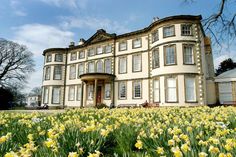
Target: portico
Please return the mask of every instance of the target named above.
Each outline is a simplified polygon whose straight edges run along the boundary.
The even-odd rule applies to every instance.
[[[110,103],[114,104],[114,83],[115,75],[111,74],[103,73],[87,73],[79,76],[82,82],[81,102],[80,106],[83,107],[88,106],[88,103],[91,102],[93,103],[93,106],[97,106],[99,104],[104,103],[104,100],[110,99]],[[109,106],[111,104],[105,104]],[[84,98],[84,94],[86,95]]]

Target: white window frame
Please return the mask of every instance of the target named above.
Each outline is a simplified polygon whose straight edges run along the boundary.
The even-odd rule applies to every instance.
[[[55,62],[63,62],[63,54],[55,54]]]
[[[49,87],[44,87],[43,103],[45,104],[48,104],[49,102]]]
[[[49,53],[46,57],[46,63],[51,62],[52,62],[52,55],[50,54]]]
[[[127,57],[119,57],[119,74],[123,74],[127,73]]]
[[[167,77],[166,80],[166,102],[169,103],[174,103],[178,102],[178,97],[177,88],[178,90],[177,85],[177,80],[178,82],[177,77]],[[174,99],[170,99],[169,94],[170,96],[170,90],[173,90],[175,95],[174,94]],[[173,87],[170,86],[168,82],[168,80],[172,80],[171,79],[175,81],[175,84],[174,82]]]
[[[142,54],[134,54],[136,55],[132,55],[132,60],[133,62],[132,67],[132,71],[135,72],[141,72],[142,70]]]
[[[132,42],[133,49],[142,47],[142,38],[136,38],[138,39],[133,39]]]
[[[123,100],[127,98],[127,85],[125,81],[121,81],[123,82],[119,82],[119,99]]]
[[[95,49],[94,48],[90,48],[89,50],[88,48],[88,56],[90,57],[95,55]]]
[[[105,73],[107,73],[111,74],[112,73],[111,60],[112,59],[106,59],[104,65],[105,63]]]
[[[68,101],[74,101],[75,99],[75,86],[69,86],[68,91]]]
[[[189,65],[194,64],[194,49],[193,45],[185,44],[183,44],[183,56],[184,64],[188,64]],[[188,54],[187,56],[187,52],[190,52],[185,50],[190,49],[191,49],[191,51],[190,55]],[[185,57],[190,56],[191,60],[191,62],[187,61],[190,59],[188,57],[188,59]]]
[[[160,79],[154,79],[153,82],[153,100],[154,102],[158,102],[159,104],[160,100]]]
[[[51,71],[51,67],[50,66],[46,66],[48,67],[45,67],[45,75],[44,80],[50,80]]]
[[[89,62],[88,65],[88,73],[94,73],[95,71],[95,62],[93,61],[94,62]]]
[[[108,99],[106,100],[111,99],[111,83],[105,83],[104,97],[104,99]]]
[[[84,59],[85,57],[85,51],[80,51],[79,54],[79,59]]]
[[[136,80],[138,81],[133,81],[133,99],[141,99],[142,97],[142,81],[140,80]],[[139,96],[137,96],[138,93]],[[139,89],[138,87],[139,85]]]
[[[170,25],[172,26],[163,27],[163,38],[165,38],[175,36],[175,26],[174,25]]]
[[[193,77],[189,76],[185,76],[185,101],[188,102],[195,102],[197,101],[196,98],[197,100],[196,95],[196,78],[192,76]],[[193,83],[192,86],[189,86],[188,84],[188,80],[194,81],[191,83]],[[193,94],[193,99],[190,99],[188,96],[190,93]],[[191,93],[192,92],[194,93]]]
[[[100,45],[100,47],[97,47],[96,50],[96,54],[98,55],[103,53],[103,49]]]
[[[93,100],[94,96],[94,85],[92,84],[88,84],[87,87],[87,100]]]
[[[84,74],[85,70],[84,65],[84,63],[80,63],[79,65],[78,63],[78,79],[80,75]]]
[[[62,78],[62,66],[60,65],[56,65],[55,67],[54,65],[54,70],[53,79],[56,80],[61,80]]]
[[[61,88],[59,87],[53,87],[52,92],[52,104],[60,104],[61,92]],[[55,101],[55,96],[58,96],[58,99],[56,100]],[[58,91],[57,92],[59,93],[55,93],[56,88]]]
[[[71,80],[76,79],[76,66],[77,65],[74,64],[70,65],[70,69],[69,78]]]
[[[164,57],[165,57],[164,59],[165,65],[168,65],[166,66],[171,65],[176,65],[177,64],[176,49],[176,45],[166,45],[168,46],[164,46]],[[173,48],[173,52],[173,55],[172,53],[172,52],[171,52],[167,50],[171,48]],[[174,62],[168,62],[168,59],[171,60],[173,59]],[[174,56],[169,56],[167,55],[172,55]]]
[[[193,35],[192,28],[192,24],[181,24],[181,36],[192,36]]]
[[[111,53],[112,51],[112,46],[111,45],[107,45],[106,47],[105,45],[105,53]]]
[[[77,86],[77,101],[81,101],[81,97],[82,87],[81,89],[82,85],[80,84],[78,85]]]
[[[159,40],[159,33],[158,29],[156,30],[152,33],[152,43],[153,43]]]
[[[96,64],[96,72],[101,73],[105,72],[103,70],[103,64],[102,60],[98,60]]]
[[[160,62],[159,64],[160,59],[158,58],[160,58],[159,54],[160,56],[159,49],[160,48],[157,48],[153,50],[152,53],[152,68],[155,69],[159,67],[160,65],[159,66]]]
[[[71,53],[70,60],[71,61],[75,61],[77,58],[77,52],[71,52],[70,55]]]
[[[128,44],[127,46],[127,41],[121,41],[123,42],[119,42],[119,51],[123,51],[127,50]]]

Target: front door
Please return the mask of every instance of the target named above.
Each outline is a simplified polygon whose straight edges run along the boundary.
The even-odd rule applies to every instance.
[[[99,86],[97,88],[97,104],[100,104],[101,102],[101,98],[102,88],[103,87]]]

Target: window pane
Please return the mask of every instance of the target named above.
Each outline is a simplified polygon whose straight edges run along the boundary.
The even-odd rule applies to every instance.
[[[105,99],[110,99],[111,95],[111,84],[109,83],[110,84],[105,84]]]
[[[102,52],[102,47],[97,47],[97,54],[102,54],[103,50]]]
[[[181,30],[182,35],[192,35],[192,26],[190,25],[182,25]]]
[[[80,101],[81,99],[81,85],[78,85],[77,88],[77,100]]]
[[[52,56],[51,55],[47,55],[46,60],[46,62],[51,62],[52,60]]]
[[[159,84],[159,80],[154,80],[154,102],[159,102],[160,101],[160,97]]]
[[[44,87],[44,103],[47,104],[48,103],[48,99],[49,97],[48,96],[49,92],[49,88],[48,87]]]
[[[165,57],[166,65],[175,64],[176,60],[175,62],[175,47],[173,44],[172,46],[168,46],[164,47],[165,49]]]
[[[141,47],[141,39],[137,39],[133,40],[133,48],[137,48]]]
[[[102,73],[103,71],[103,65],[102,61],[98,61],[97,64],[97,72]]]
[[[55,54],[55,61],[58,62],[62,62],[63,60],[63,55],[61,54]]]
[[[141,71],[141,55],[134,55],[133,58],[133,70],[134,72]]]
[[[171,27],[164,27],[163,30],[163,34],[164,32],[163,36],[166,37],[173,36],[174,34],[174,26],[169,26]]]
[[[69,100],[68,98],[69,101],[73,101],[75,96],[75,86],[70,86],[69,89],[69,98],[68,96]]]
[[[186,94],[186,101],[196,101],[196,97],[195,86],[195,78],[186,78],[185,82],[186,80],[185,88],[186,86],[185,92],[186,90],[185,96]]]
[[[106,60],[105,61],[105,72],[107,73],[111,73],[111,61],[112,60],[108,59]]]
[[[159,67],[159,49],[155,49],[154,51],[153,49],[153,59],[152,57],[153,61],[153,68],[155,68]]]
[[[94,88],[92,84],[91,84],[89,85],[88,86],[88,91],[87,89],[88,93],[87,91],[88,100],[93,100],[94,92]]]
[[[121,57],[123,58],[118,58],[120,59],[119,64],[119,73],[126,73],[127,71],[126,72],[127,66],[127,61],[125,57]]]
[[[176,84],[176,78],[168,78],[167,81],[167,101],[170,102],[176,102],[177,101],[177,97]]]
[[[60,87],[54,87],[53,90],[53,94],[52,99],[53,97],[52,103],[56,104],[54,103],[60,103]]]
[[[70,68],[70,77],[69,78],[71,79],[75,79],[76,77],[76,66],[75,65],[71,65]]]
[[[95,54],[95,50],[92,48],[88,50],[88,56],[94,56]]]
[[[182,48],[184,48],[184,63],[187,64],[193,64],[194,63],[193,60],[193,47],[192,46],[188,46],[186,45]]]
[[[159,39],[159,33],[157,29],[156,31],[152,33],[152,42],[158,41]]]
[[[119,85],[119,98],[121,99],[125,99],[126,97],[126,83],[124,82],[120,82]]]
[[[108,53],[112,52],[112,46],[111,45],[107,45],[105,48],[105,52]]]
[[[122,42],[120,43],[119,44],[119,50],[122,51],[127,49],[127,43],[126,42]]]
[[[89,64],[88,62],[88,71],[89,73],[93,73],[94,71],[94,62],[90,62]]]
[[[78,77],[83,74],[84,74],[84,64],[79,64],[78,67]]]
[[[62,66],[54,66],[54,79],[57,80],[61,80],[62,70]]]
[[[77,59],[77,54],[78,53],[75,52],[71,53],[71,56],[70,60],[73,61]]]
[[[133,87],[134,89],[133,88],[134,94],[134,98],[141,98],[141,82],[139,81],[137,81],[133,83]]]
[[[80,59],[85,58],[85,53],[86,52],[82,51],[80,52],[79,53],[79,57]]]
[[[50,74],[51,68],[50,67],[46,67],[45,72],[45,80],[50,80]]]

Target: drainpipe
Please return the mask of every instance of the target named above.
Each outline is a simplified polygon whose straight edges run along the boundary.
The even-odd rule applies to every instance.
[[[64,87],[63,100],[63,105],[62,107],[64,110],[65,106],[65,99],[66,87],[66,83],[67,69],[67,61],[68,53],[68,49],[67,47],[65,52],[66,52],[65,66],[64,80]]]

